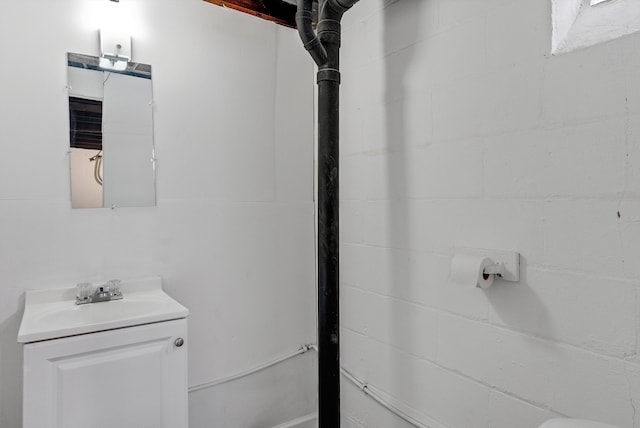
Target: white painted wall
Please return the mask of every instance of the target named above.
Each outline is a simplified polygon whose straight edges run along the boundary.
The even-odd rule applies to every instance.
[[[342,58],[341,187],[342,360],[346,369],[384,391],[414,416],[440,428],[531,428],[556,415],[590,418],[629,428],[640,428],[640,362],[638,358],[640,261],[640,36],[635,35],[558,57],[551,56],[551,2],[524,0],[432,0],[408,1],[362,0],[345,16]],[[522,253],[522,281],[516,285],[495,283],[489,290],[451,288],[445,285],[454,246],[516,250]],[[407,427],[349,384],[343,384],[343,427]]]
[[[0,303],[0,427],[21,427],[21,348],[16,342],[25,290],[72,285],[80,281],[161,274],[167,292],[190,308],[190,385],[202,383],[263,363],[315,340],[312,168],[312,66],[293,31],[197,0],[128,0],[115,3],[104,0],[61,0],[56,2],[5,0],[0,18],[0,36],[7,41],[0,70]],[[153,65],[155,143],[157,158],[157,207],[71,210],[69,196],[67,75],[66,52],[98,54],[98,21],[105,16],[104,7],[126,8],[122,19],[131,18],[134,60]],[[243,397],[253,427],[265,420],[281,422],[311,412],[314,406],[312,382],[281,382],[273,384],[266,382],[255,384],[266,394]],[[237,428],[237,414],[223,412],[220,406],[201,400],[190,408],[191,420],[214,420]],[[308,359],[301,358],[289,366],[293,375],[308,376]],[[289,396],[309,397],[283,406]],[[220,397],[232,384],[215,390]]]

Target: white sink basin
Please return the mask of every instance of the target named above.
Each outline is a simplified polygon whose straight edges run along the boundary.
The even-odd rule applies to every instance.
[[[72,288],[26,292],[25,309],[18,336],[18,342],[25,343],[75,335],[187,317],[189,313],[187,309],[162,291],[162,284],[159,276],[134,280],[122,281],[121,288],[124,299],[105,302],[75,305],[76,288]]]

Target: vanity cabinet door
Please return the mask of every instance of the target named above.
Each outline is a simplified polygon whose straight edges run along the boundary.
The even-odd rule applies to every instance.
[[[187,428],[187,319],[169,321],[27,344],[24,348],[24,373],[23,428]]]

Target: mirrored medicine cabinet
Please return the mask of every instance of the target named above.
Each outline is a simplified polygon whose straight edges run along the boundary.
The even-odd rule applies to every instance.
[[[103,208],[152,206],[156,204],[155,187],[155,171],[153,137],[153,112],[151,65],[129,62],[118,69],[102,68],[98,57],[73,53],[68,53],[68,76],[71,184],[71,203],[73,208]]]

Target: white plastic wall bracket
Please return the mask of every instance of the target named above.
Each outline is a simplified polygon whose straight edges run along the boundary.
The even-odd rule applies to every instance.
[[[131,36],[127,33],[118,29],[102,28],[99,33],[100,37],[100,56],[103,58],[107,58],[115,60],[130,61],[132,57],[131,52]]]

